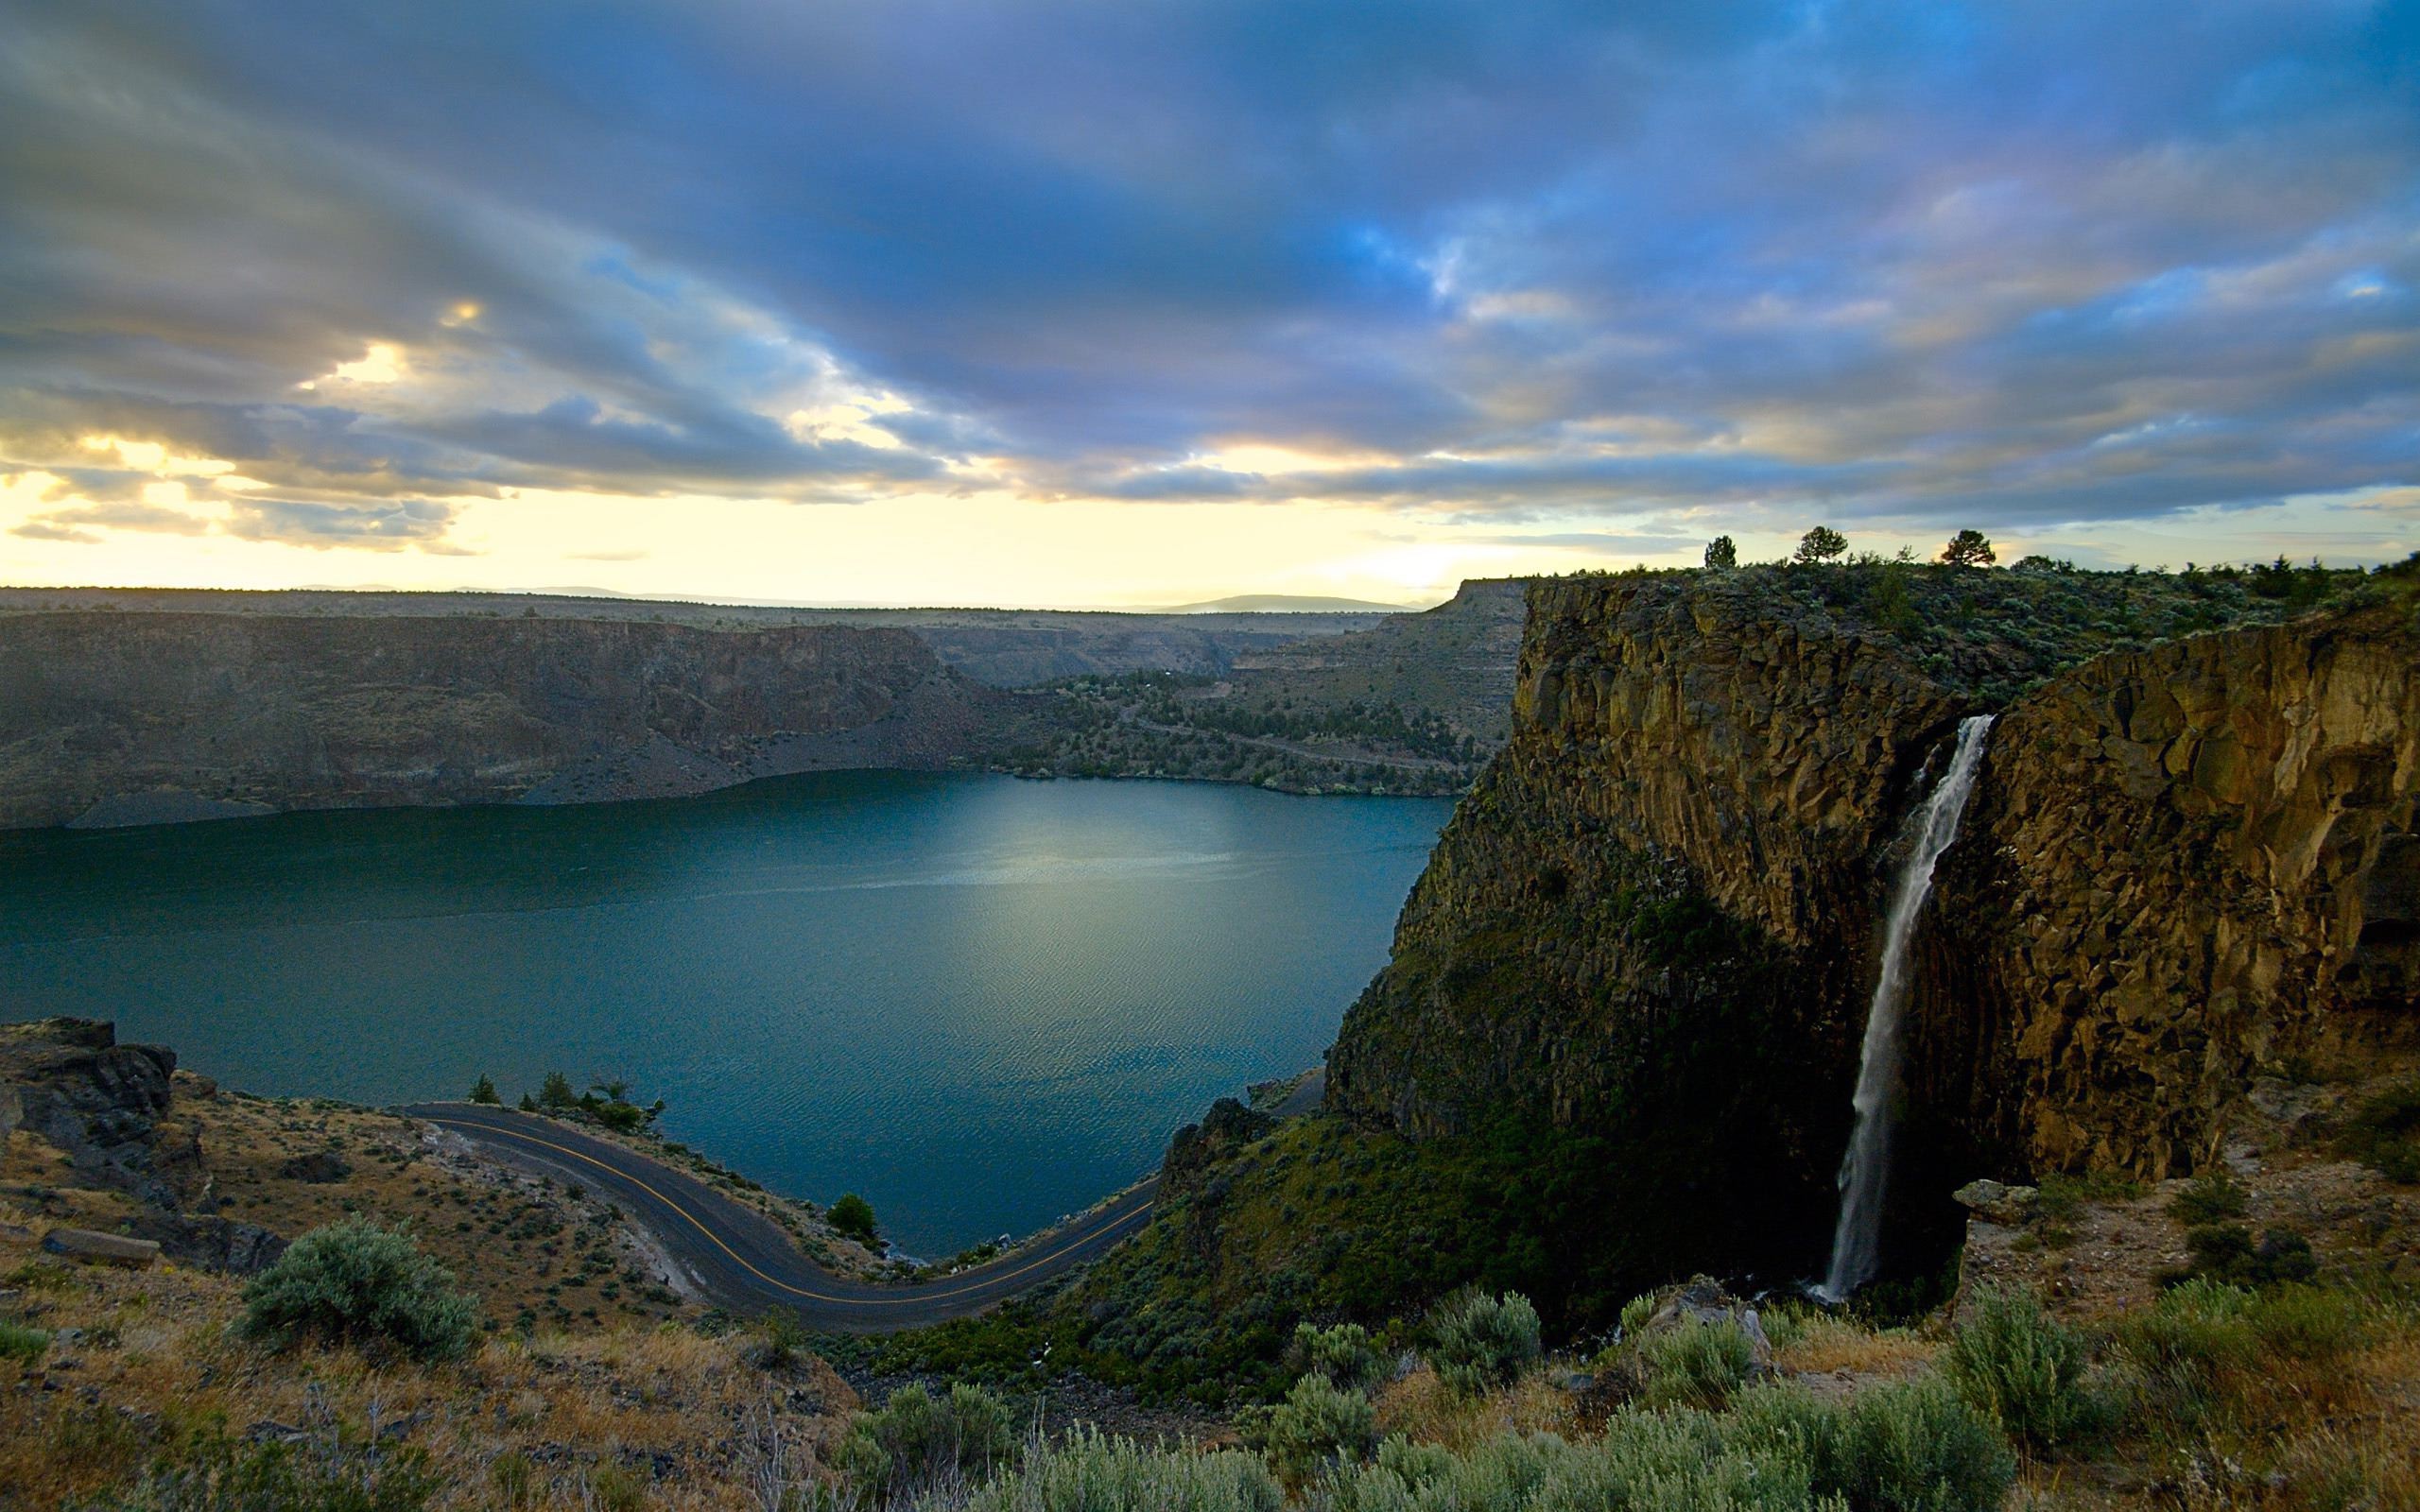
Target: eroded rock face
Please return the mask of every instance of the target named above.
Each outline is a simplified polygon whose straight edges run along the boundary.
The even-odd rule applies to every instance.
[[[1933,675],[1897,644],[1754,596],[1737,578],[1565,579],[1533,589],[1511,742],[1456,814],[1401,919],[1392,961],[1350,1013],[1330,1057],[1329,1106],[1417,1135],[1451,1134],[1511,1116],[1606,1132],[1641,1167],[1640,1196],[1667,1215],[1735,1204],[1755,1216],[1723,1224],[1748,1244],[1785,1228],[1817,1240],[1828,1221],[1884,897],[1924,769],[1982,696]],[[1908,1113],[1893,1195],[1929,1201],[1954,1235],[1949,1190],[1977,1176],[2103,1165],[2161,1177],[2203,1160],[2257,1066],[2325,1037],[2388,1032],[2411,1014],[2420,965],[2420,846],[2413,837],[2420,644],[2409,609],[2376,609],[2111,653],[2055,676],[2002,711],[1959,840],[1944,857],[1909,1005]],[[1675,1263],[1738,1264],[1737,1255],[1680,1249]]]
[[[781,773],[850,765],[940,765],[976,747],[976,730],[998,696],[946,669],[908,630],[817,626],[726,631],[618,620],[67,612],[14,614],[0,622],[0,826],[60,824],[86,815],[132,821],[276,808],[500,801],[533,794],[552,801],[676,795]]]
[[[0,1027],[0,1139],[22,1127],[67,1154],[78,1169],[147,1201],[173,1207],[178,1199],[172,1179],[182,1163],[180,1150],[162,1151],[156,1122],[169,1105],[176,1055],[164,1046],[116,1044],[113,1025],[106,1022],[59,1018]]]
[[[2400,610],[2377,610],[2298,625],[2204,636],[2099,659],[2013,705],[1996,730],[1968,834],[1943,872],[1932,1020],[1962,1011],[1986,1034],[1967,1115],[2036,1168],[2114,1167],[2153,1179],[2204,1164],[2257,1069],[2297,1050],[2356,1033],[2396,1033],[2420,999],[2420,930],[2414,930],[2416,774],[2420,774],[2420,639]]]

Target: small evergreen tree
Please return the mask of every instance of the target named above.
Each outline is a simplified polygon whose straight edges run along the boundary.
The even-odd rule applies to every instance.
[[[553,1071],[546,1074],[538,1095],[538,1101],[542,1107],[551,1110],[562,1110],[579,1106],[579,1100],[564,1074],[559,1071]]]
[[[477,1078],[469,1094],[469,1100],[475,1104],[500,1105],[500,1098],[493,1080],[483,1073]]]
[[[876,1241],[877,1229],[875,1216],[870,1203],[860,1195],[853,1193],[843,1195],[833,1203],[827,1213],[828,1221],[836,1230],[871,1246]]]
[[[1705,568],[1717,570],[1730,570],[1737,567],[1737,552],[1735,541],[1728,534],[1716,537],[1705,548],[1703,561]]]
[[[1841,533],[1825,525],[1818,525],[1808,530],[1802,538],[1793,554],[1792,560],[1795,565],[1816,565],[1835,560],[1844,554],[1847,548],[1847,541]]]
[[[1996,561],[1996,556],[1990,541],[1980,531],[1971,528],[1962,528],[1945,545],[1940,558],[1943,563],[1954,567],[1988,567]]]

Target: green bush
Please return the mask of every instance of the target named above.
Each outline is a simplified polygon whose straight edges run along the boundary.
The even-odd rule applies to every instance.
[[[2198,1419],[2213,1401],[2227,1377],[2247,1367],[2260,1348],[2250,1318],[2254,1297],[2244,1290],[2206,1279],[2195,1279],[2166,1291],[2152,1309],[2130,1317],[2119,1326],[2115,1336],[2121,1351],[2138,1372],[2146,1403],[2153,1412],[2187,1424]]]
[[[2069,1439],[2090,1426],[2096,1406],[2083,1382],[2089,1349],[2083,1335],[2047,1314],[2030,1291],[1981,1290],[1955,1332],[1944,1362],[1945,1372],[1960,1396],[2014,1437],[2044,1447]]]
[[[2250,1287],[2309,1280],[2316,1272],[2316,1261],[2308,1239],[2290,1230],[2268,1229],[2256,1246],[2248,1229],[2238,1225],[2221,1224],[2192,1228],[2186,1238],[2194,1258],[2191,1275]]]
[[[1332,1464],[1366,1461],[1376,1447],[1379,1438],[1374,1406],[1362,1390],[1340,1387],[1316,1372],[1300,1379],[1283,1402],[1271,1407],[1246,1408],[1242,1423],[1246,1442],[1263,1452],[1282,1476],[1298,1484]]]
[[[2339,1143],[2343,1153],[2368,1163],[2397,1183],[2420,1183],[2420,1078],[2400,1083],[2368,1099],[2353,1113]]]
[[[2222,1167],[2194,1177],[2169,1203],[2169,1213],[2187,1227],[2204,1226],[2241,1216],[2246,1211],[2247,1198],[2245,1192]]]
[[[1935,1379],[1862,1392],[1836,1413],[1832,1433],[1812,1465],[1817,1492],[1843,1497],[1851,1507],[1887,1512],[1989,1512],[1999,1507],[2015,1476],[2016,1462],[2004,1437],[1950,1388]]]
[[[1675,1328],[1645,1333],[1622,1349],[1618,1369],[1627,1377],[1637,1399],[1649,1407],[1688,1406],[1711,1409],[1722,1406],[1749,1379],[1754,1368],[1754,1346],[1743,1329],[1732,1320],[1700,1321],[1684,1316]]]
[[[1370,1466],[1343,1466],[1315,1487],[1309,1504],[1317,1512],[1595,1512],[1632,1508],[1669,1512],[1996,1512],[2013,1483],[2016,1463],[2004,1439],[1943,1384],[1931,1382],[1865,1392],[1845,1406],[1819,1400],[1800,1386],[1758,1385],[1740,1391],[1731,1413],[1626,1408],[1608,1420],[1600,1440],[1575,1445],[1549,1435],[1498,1436],[1463,1454],[1389,1438]]]
[[[561,1110],[578,1107],[579,1097],[565,1074],[558,1070],[545,1074],[536,1101],[542,1108],[551,1110]]]
[[[897,1390],[881,1409],[860,1414],[838,1452],[836,1462],[854,1486],[874,1500],[893,1501],[976,1484],[1016,1459],[1018,1444],[1006,1406],[990,1393],[959,1382],[938,1399],[918,1383]]]
[[[475,1104],[496,1105],[500,1103],[500,1098],[493,1080],[483,1073],[476,1079],[469,1094],[469,1100]]]
[[[1367,1391],[1378,1385],[1388,1374],[1388,1360],[1374,1346],[1367,1330],[1359,1324],[1347,1323],[1324,1328],[1303,1322],[1297,1325],[1286,1357],[1286,1367],[1297,1374],[1317,1373],[1340,1387]]]
[[[1511,1383],[1542,1356],[1539,1317],[1529,1300],[1516,1292],[1498,1297],[1476,1290],[1457,1294],[1439,1305],[1429,1319],[1433,1344],[1427,1358],[1439,1376],[1453,1391],[1472,1396]]]
[[[49,1332],[11,1322],[0,1321],[0,1360],[11,1360],[21,1364],[29,1364],[41,1358],[47,1349],[50,1341]]]
[[[2362,1332],[2361,1308],[2358,1299],[2342,1292],[2297,1282],[2282,1285],[2255,1298],[2245,1315],[2261,1347],[2274,1354],[2308,1362],[2332,1360],[2350,1349]]]
[[[915,1512],[1281,1512],[1286,1503],[1282,1491],[1259,1457],[1236,1450],[1201,1452],[1140,1446],[1124,1437],[1107,1438],[1089,1426],[1080,1426],[1057,1443],[1037,1443],[1020,1464],[963,1499],[946,1491],[930,1492],[912,1503]]]
[[[354,1217],[306,1232],[269,1268],[245,1286],[245,1332],[284,1343],[301,1334],[372,1348],[393,1347],[423,1360],[450,1357],[465,1351],[477,1334],[476,1301],[454,1289],[452,1275],[421,1252],[406,1231],[386,1229],[366,1220]]]
[[[826,1212],[827,1220],[835,1230],[871,1246],[877,1241],[877,1228],[874,1211],[870,1203],[858,1194],[853,1193],[844,1194],[834,1202]]]

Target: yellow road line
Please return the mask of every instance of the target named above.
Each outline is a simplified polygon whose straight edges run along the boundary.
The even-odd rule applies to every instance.
[[[908,1305],[947,1299],[1026,1274],[1122,1226],[1128,1219],[1149,1212],[1153,1204],[1150,1200],[1101,1228],[1011,1271],[962,1282],[954,1290],[944,1291],[922,1288],[895,1297],[836,1297],[799,1287],[767,1274],[725,1243],[704,1221],[640,1177],[570,1146],[486,1124],[432,1114],[421,1116],[427,1122],[448,1125],[550,1149],[593,1166],[637,1186],[672,1210],[739,1265],[768,1284],[808,1299],[838,1305]]]

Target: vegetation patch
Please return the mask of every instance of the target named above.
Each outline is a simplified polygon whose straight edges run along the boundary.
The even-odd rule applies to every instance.
[[[245,1287],[247,1332],[283,1343],[304,1335],[377,1349],[394,1349],[423,1360],[461,1354],[477,1335],[476,1302],[454,1289],[452,1275],[420,1251],[407,1233],[355,1218],[313,1230],[298,1239],[275,1264]]]

